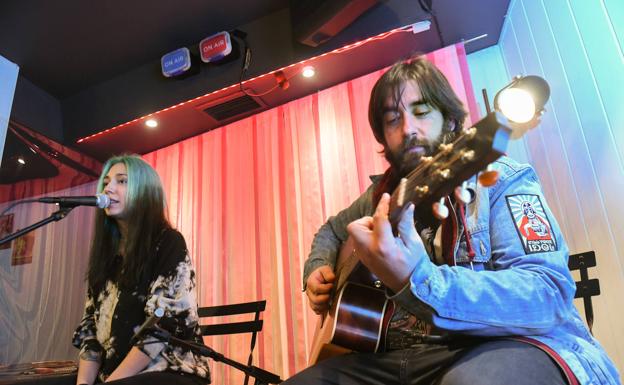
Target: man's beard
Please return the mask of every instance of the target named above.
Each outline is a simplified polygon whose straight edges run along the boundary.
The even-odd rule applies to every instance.
[[[408,137],[410,138],[405,138],[400,148],[394,153],[386,146],[384,149],[384,156],[396,173],[400,176],[405,176],[415,169],[421,161],[422,157],[427,156],[431,156],[435,153],[435,149],[440,141],[430,142],[424,139],[420,139],[415,136]]]

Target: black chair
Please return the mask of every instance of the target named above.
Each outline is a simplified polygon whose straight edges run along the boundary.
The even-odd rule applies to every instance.
[[[589,329],[592,334],[592,330],[594,318],[591,296],[595,296],[600,295],[599,279],[589,279],[587,268],[596,266],[595,251],[589,251],[583,253],[573,254],[569,256],[568,266],[570,270],[579,270],[581,278],[580,281],[576,281],[576,287],[575,298],[583,298],[585,314],[586,319]]]
[[[262,330],[263,322],[260,318],[260,313],[264,311],[266,306],[266,300],[252,302],[217,306],[203,307],[198,308],[198,314],[200,318],[207,317],[214,317],[234,315],[254,314],[254,320],[252,321],[221,323],[208,325],[200,325],[202,336],[234,334],[243,333],[251,333],[250,351],[247,363],[248,368],[252,366],[253,352],[256,342],[257,333]],[[246,373],[244,385],[247,385],[249,380],[249,374]],[[273,373],[266,372],[268,375]]]

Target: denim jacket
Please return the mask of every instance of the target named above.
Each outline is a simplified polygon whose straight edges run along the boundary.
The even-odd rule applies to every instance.
[[[396,303],[415,315],[450,333],[489,337],[519,337],[547,351],[555,360],[564,361],[581,384],[620,384],[619,375],[615,367],[595,338],[589,333],[573,303],[575,284],[567,266],[568,249],[555,218],[546,203],[536,174],[530,166],[519,164],[508,157],[502,157],[492,165],[499,173],[499,178],[494,186],[487,188],[479,186],[474,177],[468,182],[473,192],[473,199],[466,207],[466,222],[475,254],[471,264],[468,256],[465,236],[458,236],[454,254],[456,266],[434,264],[429,258],[423,257],[417,264],[406,287],[391,297]],[[315,236],[310,255],[305,265],[304,282],[312,271],[322,265],[334,266],[340,244],[347,238],[346,225],[357,218],[374,213],[371,199],[376,183],[375,178],[373,185],[349,207],[329,219]]]

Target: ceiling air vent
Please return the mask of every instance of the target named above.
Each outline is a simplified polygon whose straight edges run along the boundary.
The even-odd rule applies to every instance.
[[[238,92],[227,96],[198,105],[196,108],[206,113],[214,120],[219,123],[245,117],[261,110],[266,106],[260,98],[252,97],[242,92]]]

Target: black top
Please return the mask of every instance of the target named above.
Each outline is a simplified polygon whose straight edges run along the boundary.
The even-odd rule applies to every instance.
[[[131,290],[122,289],[116,282],[108,280],[104,288],[96,294],[88,290],[84,316],[73,337],[73,345],[80,348],[80,359],[101,362],[99,377],[103,381],[109,376],[125,357],[132,347],[130,339],[148,317],[159,307],[165,309],[165,314],[158,325],[167,330],[175,337],[201,343],[202,340],[198,323],[195,275],[183,236],[178,231],[165,228],[156,242],[150,271],[145,273],[141,282]],[[207,358],[162,342],[149,335],[145,335],[134,344],[152,359],[143,372],[168,370],[190,373],[210,380]],[[118,269],[121,269],[122,258],[116,255]]]

